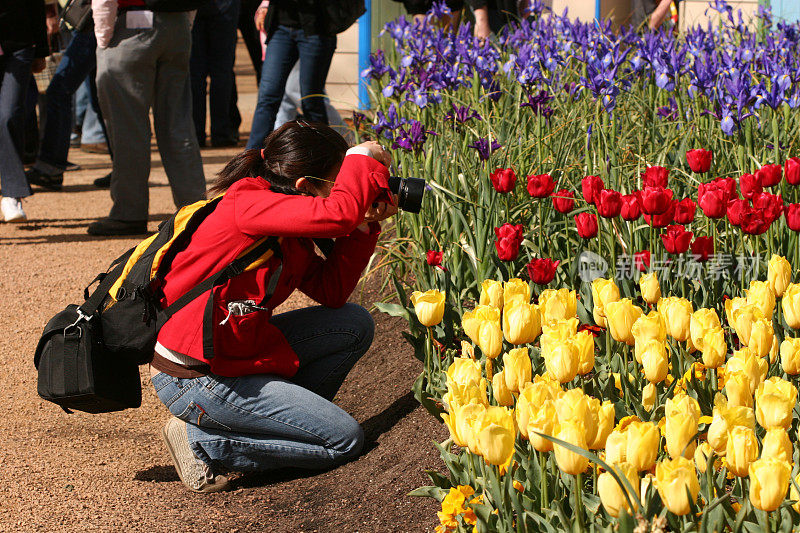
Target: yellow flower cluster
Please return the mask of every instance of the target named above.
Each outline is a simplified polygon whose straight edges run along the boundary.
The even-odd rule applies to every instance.
[[[475,525],[477,521],[474,511],[468,506],[467,499],[473,496],[475,491],[470,485],[462,485],[451,489],[442,501],[442,510],[437,513],[441,524],[435,528],[436,533],[449,533],[455,531],[459,527],[458,518],[460,515],[464,523],[470,525]],[[479,503],[482,497],[477,497],[469,500],[469,503]]]

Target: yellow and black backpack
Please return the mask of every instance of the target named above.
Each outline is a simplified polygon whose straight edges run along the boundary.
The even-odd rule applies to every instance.
[[[36,348],[34,363],[38,371],[38,392],[41,397],[57,404],[70,414],[70,409],[94,413],[116,411],[141,405],[141,385],[137,365],[148,363],[152,359],[158,331],[170,317],[193,300],[245,271],[258,267],[274,255],[280,258],[280,239],[273,237],[266,237],[258,241],[231,263],[200,282],[165,309],[160,308],[162,282],[176,255],[186,248],[198,227],[217,206],[222,195],[211,200],[201,201],[185,207],[160,225],[156,233],[112,262],[107,272],[99,274],[84,291],[85,302],[80,306],[72,304],[52,318],[47,324]],[[213,359],[213,341],[210,320],[211,303],[209,298],[204,319],[204,357]],[[280,264],[271,277],[264,301],[268,300],[275,289],[281,270]],[[88,288],[97,282],[97,286],[91,294]]]

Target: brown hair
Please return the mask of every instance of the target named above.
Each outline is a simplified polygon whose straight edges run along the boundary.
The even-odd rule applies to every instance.
[[[271,183],[271,190],[286,194],[303,194],[295,186],[295,181],[301,177],[306,177],[315,186],[322,186],[324,178],[330,175],[343,161],[348,145],[342,136],[327,125],[306,123],[303,119],[286,123],[268,135],[263,144],[263,149],[254,149],[246,150],[234,157],[218,174],[209,193],[213,196],[224,192],[238,180],[249,177],[259,177]]]

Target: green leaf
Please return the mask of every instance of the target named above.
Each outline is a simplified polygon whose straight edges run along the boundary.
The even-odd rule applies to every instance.
[[[423,486],[425,487],[420,487],[413,490],[408,493],[408,496],[417,497],[427,497],[434,498],[440,501],[443,499],[447,492],[439,487],[433,486]]]
[[[411,317],[409,310],[403,306],[398,304],[392,303],[377,302],[373,305],[380,311],[391,316],[404,318],[409,321]]]

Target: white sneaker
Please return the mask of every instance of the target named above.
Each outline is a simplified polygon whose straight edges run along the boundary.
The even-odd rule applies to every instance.
[[[17,198],[3,197],[0,201],[0,208],[4,217],[5,222],[16,222],[25,221],[27,218],[22,206],[21,199]]]
[[[206,493],[224,490],[229,487],[229,481],[225,475],[214,475],[210,467],[195,456],[189,445],[186,424],[187,423],[173,416],[166,424],[162,431],[162,435],[179,477],[186,487],[193,492]]]

